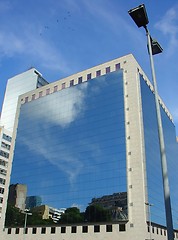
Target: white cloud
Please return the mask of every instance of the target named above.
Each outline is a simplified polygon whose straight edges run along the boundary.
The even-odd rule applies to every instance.
[[[37,63],[47,69],[58,71],[65,73],[69,73],[69,68],[67,62],[64,57],[59,48],[57,48],[52,44],[51,44],[50,40],[41,37],[40,32],[40,26],[37,25],[33,26],[30,24],[23,24],[18,27],[22,30],[19,30],[11,26],[11,31],[9,31],[9,25],[7,30],[4,26],[0,32],[0,58],[7,57],[22,57],[33,63]]]
[[[45,128],[46,124],[49,125],[54,124],[58,125],[63,128],[69,127],[70,124],[75,121],[80,114],[82,114],[85,109],[85,92],[87,88],[87,83],[78,86],[78,88],[68,88],[60,92],[57,98],[57,103],[55,99],[56,94],[49,95],[53,97],[53,101],[44,102],[45,111],[36,111],[30,112],[30,114],[26,116],[29,122],[29,126],[32,120],[43,123],[43,127],[44,135],[35,137],[35,141],[31,141],[28,137],[21,137],[20,141],[28,147],[30,151],[35,152],[40,155],[50,163],[55,166],[62,171],[67,175],[71,186],[72,187],[75,180],[83,167],[83,164],[80,160],[77,154],[73,153],[66,144],[58,144],[58,138],[55,138],[55,136],[51,137]],[[34,132],[38,132],[40,131],[38,123],[33,129]],[[54,151],[54,146],[57,146],[57,152]],[[41,164],[40,160],[37,164]],[[37,148],[36,143],[39,143]],[[43,101],[42,97],[40,100]]]
[[[15,54],[20,54],[25,51],[25,42],[13,33],[0,32],[0,49],[1,57],[3,56],[10,57],[14,55]]]
[[[28,118],[31,119],[43,119],[43,122],[55,124],[60,126],[64,128],[64,127],[68,127],[80,114],[82,114],[85,109],[85,95],[87,87],[87,83],[78,86],[78,88],[67,88],[59,93],[61,94],[57,96],[57,101],[55,98],[56,94],[50,96],[48,96],[52,98],[48,101],[44,101],[45,111],[33,111],[35,112],[29,114]],[[40,101],[46,100],[44,99],[40,99]],[[53,102],[50,101],[53,97]]]
[[[169,55],[171,55],[175,52],[175,48],[177,48],[178,46],[178,4],[167,11],[160,21],[155,24],[155,27],[163,33],[163,34],[168,36],[169,38],[168,51]]]

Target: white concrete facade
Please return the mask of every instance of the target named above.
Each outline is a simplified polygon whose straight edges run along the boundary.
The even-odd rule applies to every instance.
[[[139,236],[139,231],[137,228],[137,235],[129,226],[127,223],[124,232],[122,226],[123,225],[107,223],[109,224],[97,224],[92,225],[85,225],[57,226],[57,225],[49,227],[29,227],[27,232],[28,233],[24,234],[24,228],[14,228],[4,229],[1,235],[4,240],[9,240],[13,239],[24,240],[24,239],[29,240],[35,239],[42,240],[54,240],[63,239],[67,240],[76,239],[84,239],[88,240],[95,239],[100,240],[104,239],[106,240],[113,239],[113,240],[117,239],[124,240],[137,239],[141,239]],[[152,230],[152,239],[157,240],[167,240],[166,230],[161,228],[153,227]],[[142,240],[150,239],[150,234],[145,232],[146,233],[142,236]],[[175,239],[178,239],[178,235],[175,235]]]
[[[55,233],[52,233],[52,227],[47,227],[45,231],[42,227],[36,227],[36,233],[33,233],[33,228],[28,228],[28,234],[25,234],[25,239],[45,239],[51,240],[60,239],[70,240],[73,239],[122,239],[127,240],[134,239],[141,240],[150,238],[147,222],[149,221],[147,206],[144,203],[148,201],[147,196],[147,190],[145,158],[145,152],[143,130],[142,107],[141,100],[140,87],[138,79],[140,74],[141,74],[152,91],[153,91],[153,87],[141,68],[136,61],[132,54],[130,54],[94,67],[68,77],[44,86],[39,89],[33,90],[20,96],[18,103],[13,135],[11,160],[13,160],[13,151],[15,144],[16,132],[18,124],[18,118],[20,111],[20,106],[28,101],[32,101],[37,98],[42,97],[48,94],[52,94],[53,92],[62,90],[64,88],[70,87],[71,81],[73,81],[73,85],[78,84],[78,79],[82,77],[82,81],[87,81],[88,74],[91,74],[91,78],[96,77],[96,71],[101,70],[101,75],[106,74],[106,68],[110,68],[111,72],[116,70],[116,65],[123,69],[124,79],[124,90],[125,112],[126,145],[127,159],[127,183],[128,205],[128,221],[125,226],[125,231],[119,231],[119,224],[112,224],[112,232],[106,232],[106,224],[100,224],[100,232],[94,232],[94,225],[88,225],[88,233],[82,233],[82,225],[77,227],[76,233],[71,233],[71,226],[66,226],[66,233],[61,233],[61,227],[55,227]],[[19,240],[24,239],[23,230],[21,228],[17,230],[13,229],[9,230],[5,228],[2,233],[4,239],[17,239]],[[167,239],[165,227],[153,226],[152,233],[155,240]],[[164,105],[164,104],[160,98],[160,103],[161,103],[170,120],[172,120],[171,115]]]

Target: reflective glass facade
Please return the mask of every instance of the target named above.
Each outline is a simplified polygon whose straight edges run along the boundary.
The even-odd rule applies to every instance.
[[[162,180],[161,162],[160,153],[158,132],[157,123],[155,102],[154,95],[146,83],[140,75],[141,92],[142,102],[144,133],[145,146],[146,160],[147,181],[148,189],[148,199],[149,203],[154,205],[151,208],[151,220],[156,223],[163,225],[166,225],[165,218],[164,195]],[[170,186],[171,197],[174,226],[176,229],[177,213],[176,205],[177,199],[177,188],[175,184],[177,181],[177,174],[178,166],[177,168],[178,145],[176,142],[176,136],[175,129],[174,125],[165,112],[161,106],[161,113],[163,129],[165,144],[168,169],[168,173]]]
[[[127,197],[126,162],[125,129],[124,103],[123,84],[123,72],[120,70],[108,74],[45,96],[22,105],[20,112],[16,141],[13,163],[11,183],[19,183],[27,185],[27,195],[38,196],[42,197],[42,203],[57,208],[67,208],[75,206],[79,208],[82,213],[93,199],[101,198],[104,196],[111,196],[116,193],[121,193]],[[125,215],[127,219],[127,209]],[[115,200],[116,208],[118,206]],[[118,219],[123,217],[119,215]]]

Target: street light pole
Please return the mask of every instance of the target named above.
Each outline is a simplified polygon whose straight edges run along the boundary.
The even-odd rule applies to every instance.
[[[160,149],[162,175],[164,194],[165,207],[167,230],[168,240],[172,240],[174,239],[174,235],[172,217],[171,205],[170,196],[169,184],[167,170],[167,164],[165,147],[163,130],[162,126],[162,122],[160,108],[159,99],[158,95],[156,78],[154,64],[153,59],[153,55],[162,52],[162,49],[158,43],[159,42],[154,42],[154,44],[147,27],[147,25],[149,22],[144,4],[141,5],[128,11],[130,15],[138,27],[144,27],[146,31],[150,61],[152,76],[154,91],[156,110],[157,120]]]
[[[27,219],[28,215],[32,215],[32,213],[31,213],[26,210],[22,211],[23,214],[25,214],[24,229],[23,230],[24,238],[25,240],[25,235],[27,224]]]
[[[24,228],[23,233],[24,234],[25,234],[27,222],[27,216],[28,216],[27,212],[24,212],[25,216]]]
[[[148,45],[150,60],[151,69],[152,73],[153,85],[154,89],[154,93],[156,108],[157,119],[158,127],[159,140],[160,144],[161,164],[162,170],[163,184],[164,194],[165,206],[166,216],[167,228],[168,240],[172,240],[174,239],[173,235],[174,235],[173,229],[172,216],[171,206],[170,195],[169,184],[167,170],[167,164],[165,147],[164,138],[163,132],[161,115],[160,108],[159,100],[158,95],[156,78],[154,65],[153,58],[151,43],[151,37],[147,28],[145,27],[147,37]]]

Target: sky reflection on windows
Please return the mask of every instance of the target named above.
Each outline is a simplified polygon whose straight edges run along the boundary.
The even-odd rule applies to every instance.
[[[28,195],[41,196],[43,204],[47,204],[58,208],[76,206],[84,210],[93,198],[120,192],[126,192],[126,160],[124,116],[123,79],[121,70],[91,80],[72,87],[68,88],[62,90],[25,104],[21,106],[21,110],[18,127],[13,165],[11,183],[18,183],[27,184],[28,191]]]

